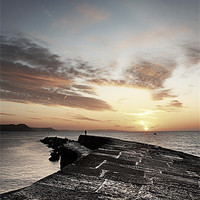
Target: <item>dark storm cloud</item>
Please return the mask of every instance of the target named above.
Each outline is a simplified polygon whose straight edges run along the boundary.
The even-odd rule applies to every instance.
[[[107,103],[99,99],[85,96],[81,94],[83,93],[96,94],[91,86],[74,84],[76,83],[76,78],[82,77],[83,78],[90,75],[94,72],[95,68],[86,65],[88,64],[79,60],[71,60],[66,63],[62,62],[58,55],[53,54],[46,48],[41,46],[38,42],[21,36],[11,37],[1,36],[1,99],[9,101],[25,103],[34,103],[48,105],[59,105],[86,109],[91,110],[110,110],[111,108]]]

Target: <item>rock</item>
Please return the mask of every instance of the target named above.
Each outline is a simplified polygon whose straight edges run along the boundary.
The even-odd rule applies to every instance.
[[[62,139],[64,138],[50,137],[45,137],[44,139],[40,140],[40,141],[48,146],[48,147],[53,149],[50,154],[50,156],[49,160],[53,162],[58,161],[59,161],[59,160],[61,153],[61,149],[63,148],[63,144],[64,144],[69,141],[67,138]]]

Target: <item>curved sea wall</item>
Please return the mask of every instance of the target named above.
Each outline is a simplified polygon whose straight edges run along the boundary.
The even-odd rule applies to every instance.
[[[70,149],[78,155],[77,160],[72,163],[65,166],[59,171],[23,189],[0,195],[0,199],[39,199],[43,200],[68,199],[92,199],[132,199],[143,200],[178,199],[182,200],[195,199],[199,199],[200,193],[200,158],[195,156],[156,146],[140,143],[119,140],[111,138],[80,135],[78,142],[64,144],[66,149]],[[67,153],[61,155],[61,160],[67,158]]]

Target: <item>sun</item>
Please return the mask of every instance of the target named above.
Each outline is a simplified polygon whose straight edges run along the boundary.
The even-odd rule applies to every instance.
[[[141,120],[140,123],[144,128],[145,131],[148,131],[149,130],[148,126],[150,123],[146,121]]]

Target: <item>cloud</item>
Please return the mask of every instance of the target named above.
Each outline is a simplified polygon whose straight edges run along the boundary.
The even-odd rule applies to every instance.
[[[181,102],[177,100],[172,100],[169,105],[169,106],[182,108],[183,107]]]
[[[38,44],[37,45],[38,41],[34,41],[30,39],[24,37],[18,36],[14,37],[1,37],[1,56],[4,60],[12,62],[19,62],[23,63],[27,65],[31,68],[40,68],[40,70],[44,70],[49,73],[54,72],[58,69],[63,66],[63,62],[60,61],[60,57],[57,55],[53,54],[46,48]]]
[[[37,120],[42,120],[42,118],[35,117],[31,117],[30,119]]]
[[[4,100],[15,102],[28,103],[33,103],[54,106],[58,105],[71,107],[88,109],[89,110],[111,110],[112,108],[105,102],[99,99],[90,97],[70,95],[68,95],[66,99],[66,94],[63,94],[56,90],[54,91],[49,89],[39,88],[38,89],[32,88],[27,88],[27,86],[23,87],[23,85],[17,86],[7,82],[3,82],[1,85],[2,86],[1,93],[1,98]],[[64,90],[63,93],[65,92]]]
[[[145,46],[145,48],[147,44],[150,45],[158,45],[159,42],[164,42],[169,38],[173,39],[177,37],[177,36],[180,37],[180,35],[186,34],[191,31],[190,30],[188,27],[161,27],[162,28],[154,28],[152,31],[152,28],[149,32],[149,30],[142,33],[137,34],[130,37],[125,40],[121,41],[119,45],[119,49],[123,49],[130,48],[137,46]]]
[[[37,112],[31,110],[27,110],[26,112],[35,113]]]
[[[171,92],[171,90],[167,89],[156,89],[154,90],[153,90],[151,94],[152,94],[152,98],[154,101],[163,100],[165,98],[171,98],[176,97],[176,95],[172,95]]]
[[[184,56],[180,58],[185,58],[189,65],[189,67],[198,64],[200,61],[200,46],[197,44],[193,44],[188,42],[183,45],[174,45],[174,48],[178,49],[179,48],[184,51],[184,55],[178,54],[170,57],[166,56],[155,57],[150,57],[142,53],[140,56],[134,56],[132,60],[133,60],[131,64],[124,69],[117,79],[113,79],[112,75],[107,75],[96,78],[90,77],[88,80],[90,83],[100,85],[105,85],[120,86],[137,88],[149,90],[152,96],[152,100],[156,101],[165,99],[166,98],[173,98],[178,96],[172,93],[172,89],[167,88],[165,84],[166,80],[172,77],[174,71],[178,66],[177,60],[182,56]],[[183,31],[187,31],[184,28]],[[194,68],[195,71],[198,68]]]
[[[4,100],[25,103],[36,103],[46,105],[57,105],[94,110],[112,110],[111,106],[104,101],[97,98],[95,91],[94,84],[99,85],[111,85],[147,89],[151,92],[153,100],[162,100],[165,98],[169,98],[176,97],[176,95],[172,94],[171,90],[166,88],[164,84],[167,79],[171,77],[173,71],[177,65],[175,61],[167,58],[159,58],[146,59],[144,55],[139,58],[133,58],[133,62],[123,70],[116,80],[113,76],[113,69],[105,66],[94,66],[81,59],[66,59],[65,63],[58,55],[54,54],[47,48],[38,41],[22,36],[24,35],[9,36],[1,35],[1,98]],[[189,46],[184,46],[184,49],[187,49],[185,55],[189,57],[192,62],[197,62],[197,55],[198,49],[192,48],[190,44]]]
[[[191,43],[192,44],[185,44],[181,45],[182,48],[185,54],[185,56],[187,60],[191,65],[195,65],[199,63],[200,63],[200,45],[199,43],[195,44]]]
[[[83,29],[84,29],[91,26],[108,18],[109,16],[109,15],[104,9],[100,9],[100,8],[94,5],[93,5],[86,2],[82,4],[77,6],[78,7],[73,8],[73,11],[74,15],[71,15],[67,13],[63,16],[55,20],[54,19],[53,26],[57,28],[67,29],[72,33],[76,33]]]
[[[110,106],[105,102],[99,99],[89,97],[75,96],[70,96],[65,100],[67,100],[65,104],[72,107],[79,107],[84,108],[90,110],[110,110],[112,109],[111,106]]]
[[[76,9],[82,16],[86,22],[90,23],[88,24],[93,24],[99,21],[105,20],[105,19],[109,17],[109,15],[105,10],[101,9],[100,9],[96,6],[94,6],[88,3],[84,3],[84,4],[78,6]]]
[[[26,63],[22,64],[24,62],[22,61],[3,60],[2,62],[1,60],[1,71],[3,80],[12,79],[13,83],[17,84],[21,84],[25,87],[37,88],[38,86],[43,87],[41,86],[48,87],[63,87],[68,85],[73,82],[67,75],[64,76],[56,72],[56,68],[53,72],[50,73],[46,68],[43,69],[38,67],[34,68],[30,67]],[[24,85],[24,83],[28,84]]]
[[[53,14],[48,10],[44,10],[44,12],[47,16],[52,17],[53,17]]]
[[[142,109],[140,110],[144,112],[136,113],[123,113],[125,114],[135,116],[138,118],[142,118],[142,120],[145,116],[146,117],[153,119],[157,119],[158,118],[154,117],[154,113],[160,112],[158,111],[148,110],[144,110]]]
[[[146,60],[141,58],[139,59],[133,61],[134,62],[123,71],[121,75],[118,79],[113,79],[111,76],[107,75],[95,78],[91,77],[88,78],[88,82],[93,84],[102,85],[107,85],[128,87],[144,89],[148,89],[151,93],[153,101],[162,100],[168,98],[176,97],[176,95],[172,94],[171,90],[170,89],[166,89],[164,85],[165,81],[172,76],[172,72],[176,69],[176,62],[169,59],[162,59],[164,60],[157,59],[156,61],[152,59],[153,60]]]
[[[103,77],[110,76],[111,74],[109,69],[105,69],[104,66],[102,67],[93,66],[91,65],[87,62],[81,59],[67,59],[66,62],[67,68],[64,68],[59,71],[62,73],[68,73],[72,76],[80,78],[82,78],[87,79],[85,80],[91,79],[95,77],[95,79],[100,79]]]
[[[87,89],[85,90],[90,89],[94,89],[90,86],[86,85],[73,85],[74,88],[83,89]]]
[[[73,121],[68,119],[62,118],[52,117],[49,119],[58,120],[60,121],[61,120],[70,122]]]
[[[71,117],[71,120],[64,118],[51,117],[51,119],[60,120],[68,121],[75,122],[80,122],[75,120],[81,120],[86,121],[84,120],[88,121],[99,122],[104,122],[104,121],[91,118],[83,116],[84,115],[73,114],[69,117]],[[74,120],[72,120],[73,117]]]
[[[112,110],[111,106],[102,100],[95,98],[86,96],[83,94],[95,94],[93,87],[86,85],[77,84],[76,78],[86,79],[84,78],[92,75],[90,74],[98,73],[98,68],[95,72],[95,67],[90,67],[87,63],[80,60],[70,60],[66,63],[62,62],[59,56],[51,53],[48,49],[44,47],[32,40],[21,36],[11,37],[7,37],[3,36],[1,42],[1,98],[4,100],[25,103],[34,103],[46,105],[57,105],[81,108],[91,110]]]
[[[98,120],[96,119],[90,118],[83,116],[76,116],[76,119],[79,120],[84,120],[85,122],[85,120],[89,121],[98,122],[104,122],[102,120]]]
[[[108,39],[96,36],[89,36],[85,38],[87,39],[86,40],[91,43],[95,43],[104,47],[111,47],[112,45],[110,41]],[[115,62],[111,63],[112,66],[116,65],[116,61],[113,61]]]
[[[17,116],[15,114],[3,113],[1,111],[0,115],[9,116]]]
[[[72,88],[73,88],[80,92],[88,94],[96,95],[94,88],[90,86],[86,85],[73,85]]]
[[[123,101],[127,99],[125,98],[121,98],[117,100],[116,103],[120,103],[119,104],[123,102]]]
[[[174,62],[170,61],[166,61],[168,62],[161,64],[163,63],[149,61],[141,59],[136,63],[133,63],[125,72],[125,79],[128,85],[131,85],[136,87],[150,89],[154,89],[163,88],[163,85],[166,79],[168,79],[172,74],[172,72],[176,66]]]
[[[141,117],[154,114],[155,113],[159,111],[146,110],[142,110],[145,112],[139,113],[125,113],[129,115],[134,115],[140,117]]]
[[[185,108],[182,103],[183,102],[181,102],[177,100],[173,100],[171,101],[166,105],[157,105],[157,107],[160,111],[161,110],[168,112],[176,112],[180,110],[181,108]]]
[[[88,80],[90,83],[100,85],[108,85],[121,86],[137,88],[146,89],[150,90],[152,92],[152,96],[153,100],[161,100],[168,97],[174,97],[176,96],[169,93],[172,92],[168,89],[165,89],[164,84],[166,80],[172,76],[172,72],[176,67],[176,63],[173,61],[169,59],[163,59],[161,62],[158,58],[155,62],[152,58],[152,60],[148,60],[142,59],[141,58],[136,60],[122,72],[121,76],[117,79],[112,79],[111,76],[107,78],[106,76],[98,77],[94,79],[94,78],[90,77]]]

